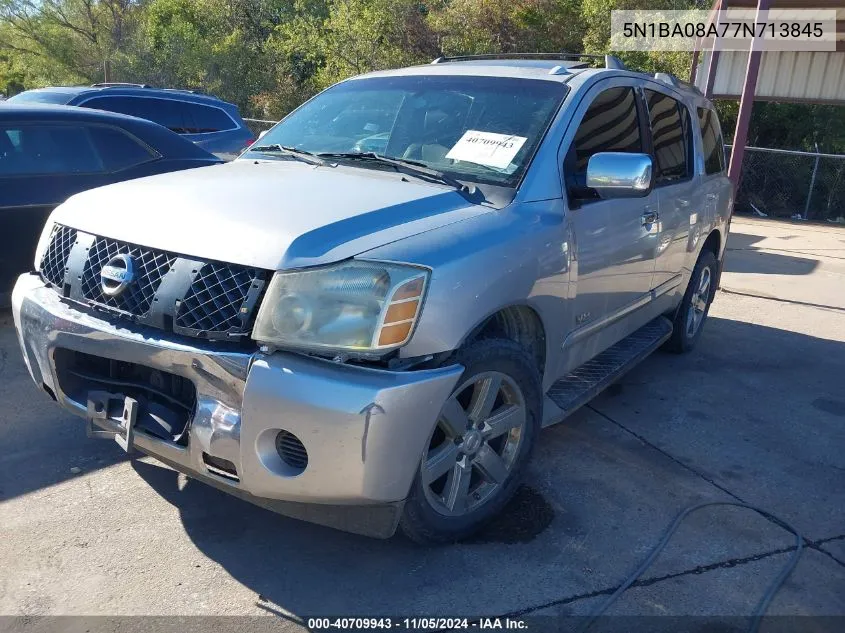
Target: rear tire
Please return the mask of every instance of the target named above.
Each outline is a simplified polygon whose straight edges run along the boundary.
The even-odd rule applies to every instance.
[[[699,340],[713,299],[715,295],[718,267],[716,258],[713,252],[709,250],[703,250],[700,255],[691,275],[688,286],[673,321],[673,332],[671,338],[665,343],[665,349],[677,353],[684,353],[693,349]]]
[[[455,389],[443,407],[421,456],[416,475],[399,524],[401,531],[412,540],[422,544],[454,542],[472,535],[502,510],[517,489],[539,433],[542,401],[540,376],[533,359],[521,346],[510,340],[487,339],[477,341],[456,353],[451,360],[466,367]]]

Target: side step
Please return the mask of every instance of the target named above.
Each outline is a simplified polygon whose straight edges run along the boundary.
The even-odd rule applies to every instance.
[[[672,335],[673,325],[666,317],[658,317],[630,335],[596,356],[553,384],[546,395],[564,412],[564,418],[588,402],[658,348]]]

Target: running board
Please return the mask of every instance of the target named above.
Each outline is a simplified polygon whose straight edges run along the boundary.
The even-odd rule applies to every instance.
[[[643,360],[670,338],[673,328],[672,324],[666,317],[658,317],[596,356],[553,384],[546,395],[562,410],[562,415],[557,416],[557,421],[569,415],[585,404]]]

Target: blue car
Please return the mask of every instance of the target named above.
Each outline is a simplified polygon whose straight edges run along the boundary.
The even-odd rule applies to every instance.
[[[222,163],[220,159],[155,123],[123,115],[63,106],[24,106],[4,103],[0,108],[0,250],[0,308],[8,303],[9,292],[17,276],[31,269],[37,241],[46,220],[52,210],[72,195],[88,189],[145,176]]]
[[[240,115],[237,106],[214,97],[185,90],[153,88],[142,84],[117,84],[111,83],[80,87],[53,87],[29,90],[8,99],[6,103],[29,104],[50,104],[71,105],[119,113],[146,119],[158,123],[224,160],[232,160],[254,141],[254,136]]]

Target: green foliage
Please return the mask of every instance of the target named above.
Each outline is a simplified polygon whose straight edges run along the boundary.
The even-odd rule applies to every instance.
[[[274,46],[292,63],[298,62],[312,69],[314,86],[320,89],[353,75],[360,73],[416,63],[423,61],[419,48],[425,46],[424,42],[413,37],[415,33],[420,33],[420,26],[424,24],[424,5],[412,0],[332,0],[325,3],[297,2],[295,18],[275,29]]]
[[[125,46],[129,44],[139,7],[131,0],[0,0],[0,22],[4,36],[0,41],[0,49],[13,57],[12,65],[23,73],[27,85],[64,81],[83,82],[99,81],[103,79],[104,61],[120,57]]]
[[[749,132],[748,145],[760,145],[810,151],[816,150],[827,153],[845,153],[845,108],[828,105],[813,105],[759,102],[754,105],[754,114]]]
[[[582,25],[579,0],[451,0],[433,4],[429,19],[429,25],[439,41],[443,53],[449,55],[529,51],[542,52],[581,51]]]
[[[711,0],[0,0],[0,92],[11,94],[36,86],[103,82],[107,62],[111,80],[203,89],[238,104],[246,117],[279,118],[319,90],[357,73],[427,62],[438,56],[506,52],[607,52],[611,10],[644,8],[663,9],[708,8]],[[845,109],[826,106],[785,105],[757,103],[752,121],[750,143],[812,150],[817,142],[822,151],[845,153]],[[691,53],[628,52],[618,54],[630,67],[649,72],[671,72],[684,79],[689,76]],[[718,103],[726,136],[731,136],[736,116],[735,102]]]

